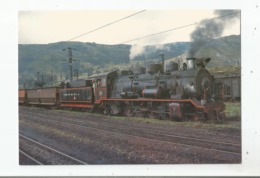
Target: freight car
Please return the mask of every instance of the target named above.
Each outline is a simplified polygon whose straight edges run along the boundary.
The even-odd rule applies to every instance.
[[[26,90],[26,94],[27,96],[26,101],[28,105],[42,105],[50,107],[57,107],[59,104],[59,87],[50,87],[48,88],[44,88],[32,89]]]
[[[220,120],[222,111],[224,110],[224,104],[221,102],[216,102],[213,97],[213,78],[209,72],[205,67],[211,58],[203,58],[199,59],[193,58],[187,58],[187,64],[185,63],[180,71],[179,63],[170,63],[164,72],[162,64],[151,64],[146,71],[142,69],[132,71],[128,70],[122,71],[118,70],[106,73],[92,75],[87,80],[75,81],[67,83],[63,83],[64,88],[54,88],[27,90],[27,100],[28,104],[43,105],[47,104],[64,108],[74,108],[92,111],[103,112],[104,114],[115,115],[138,116],[147,117],[166,118],[178,120],[189,119],[209,119]]]
[[[19,94],[18,92],[19,96],[19,104],[25,104],[26,102],[27,94],[25,89],[19,89]]]

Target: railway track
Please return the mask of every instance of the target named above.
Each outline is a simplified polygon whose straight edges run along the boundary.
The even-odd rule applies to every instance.
[[[25,157],[27,157],[25,158],[32,162],[31,164],[34,163],[32,164],[40,165],[44,165],[44,164],[31,156],[23,151],[19,149],[19,153],[23,155]]]
[[[84,123],[89,122],[98,125],[108,125],[106,126],[112,125],[112,127],[117,124],[117,127],[124,128],[131,128],[131,130],[148,130],[147,133],[151,131],[152,129],[152,133],[159,133],[167,135],[173,135],[197,139],[201,139],[201,135],[196,135],[192,135],[187,132],[188,134],[181,132],[181,134],[178,134],[178,132],[174,132],[170,129],[165,129],[165,127],[167,128],[167,125],[160,126],[151,124],[145,124],[145,129],[142,124],[139,124],[139,122],[128,122],[127,124],[122,120],[106,119],[103,118],[106,116],[97,116],[100,117],[100,120],[89,118],[91,117],[91,113],[87,113],[86,117],[88,117],[87,119],[84,117],[78,117],[73,114],[73,121],[78,120],[76,121]],[[228,138],[228,141],[224,141],[227,139],[224,137],[218,137],[207,139],[207,140],[219,142],[224,142],[229,143],[233,144],[231,143]],[[65,120],[66,114],[67,113],[61,113],[63,114],[51,112],[53,113],[50,113],[57,119]],[[241,145],[241,140],[240,135],[232,135],[232,137],[237,141],[233,143],[234,144]],[[47,115],[34,112],[37,116],[41,117],[45,117]],[[223,133],[219,132],[216,134],[220,135]],[[150,123],[149,119],[147,119],[147,122]],[[196,128],[197,131],[200,128]],[[23,114],[27,114],[25,113],[20,113]],[[204,137],[205,134],[202,135]],[[209,134],[211,133],[206,133]]]
[[[20,143],[20,147],[19,152],[28,159],[35,163],[35,164],[42,165],[50,165],[55,164],[60,165],[64,164],[65,165],[87,165],[88,163],[73,157],[67,154],[57,150],[26,136],[21,134],[19,134]]]
[[[240,144],[225,142],[215,141],[189,137],[185,136],[181,136],[174,134],[170,134],[158,133],[151,131],[145,131],[133,128],[129,128],[124,126],[118,126],[100,123],[101,122],[86,121],[80,121],[76,119],[66,119],[62,118],[58,119],[50,119],[43,115],[38,116],[33,116],[42,120],[46,120],[52,122],[56,122],[64,124],[87,128],[88,129],[95,130],[101,132],[107,132],[117,134],[121,134],[123,135],[140,139],[143,139],[155,142],[163,142],[163,143],[179,145],[179,146],[200,149],[202,149],[206,151],[210,151],[227,154],[237,155],[237,156],[241,155],[241,148]],[[25,116],[27,114],[21,114]]]

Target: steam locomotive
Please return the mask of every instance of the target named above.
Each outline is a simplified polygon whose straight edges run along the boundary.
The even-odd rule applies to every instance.
[[[22,103],[37,105],[47,105],[63,108],[75,108],[91,112],[95,111],[111,115],[123,115],[131,117],[135,116],[148,117],[153,117],[163,119],[185,120],[189,119],[196,120],[221,120],[223,115],[224,105],[222,102],[218,102],[214,100],[213,87],[213,77],[205,67],[211,58],[187,58],[181,69],[179,63],[172,62],[166,65],[164,71],[164,61],[160,64],[152,64],[146,69],[141,67],[134,70],[126,70],[120,71],[118,70],[106,73],[92,75],[86,80],[79,80],[66,83],[63,83],[62,87],[34,89],[25,91],[24,97],[19,100]]]

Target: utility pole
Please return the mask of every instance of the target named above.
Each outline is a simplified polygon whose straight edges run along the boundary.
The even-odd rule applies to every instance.
[[[53,70],[51,70],[51,85],[53,88]]]
[[[71,82],[73,80],[72,69],[72,61],[74,61],[76,60],[73,60],[72,55],[72,50],[76,50],[76,49],[70,47],[63,49],[63,51],[68,50],[68,61],[69,63],[70,77]]]
[[[79,69],[75,69],[74,72],[74,77],[75,75],[78,81],[78,75],[79,77],[78,70]]]
[[[162,53],[158,56],[161,56],[162,60],[162,61],[163,73],[164,71],[164,54]]]

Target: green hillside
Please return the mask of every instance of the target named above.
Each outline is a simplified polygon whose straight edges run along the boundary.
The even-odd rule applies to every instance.
[[[160,59],[159,55],[163,53],[166,60],[178,59],[185,60],[187,52],[189,48],[189,42],[180,42],[154,46],[148,46],[142,47],[142,53],[137,54],[131,59],[130,57],[135,50],[129,45],[108,45],[92,43],[74,42],[56,42],[58,43],[44,44],[29,44],[31,45],[18,44],[19,54],[18,58],[19,66],[19,87],[32,88],[37,78],[37,72],[38,74],[38,80],[44,80],[46,84],[45,86],[50,86],[58,84],[62,80],[69,78],[68,50],[62,51],[70,47],[76,49],[72,51],[73,53],[73,70],[77,69],[80,78],[85,77],[94,73],[98,73],[120,68],[129,68],[135,65],[147,65],[152,62],[159,61]],[[199,50],[195,57],[211,57],[213,61],[209,63],[209,67],[219,67],[227,65],[239,65],[241,60],[241,47],[240,36],[229,36],[210,41],[205,47]]]

